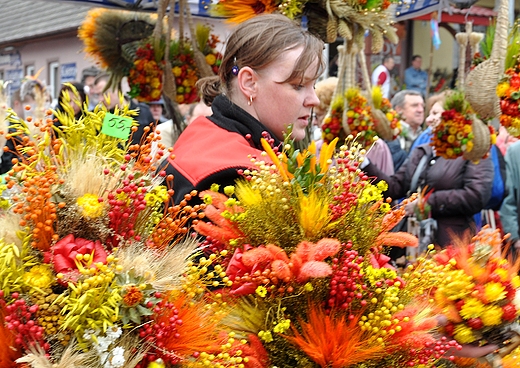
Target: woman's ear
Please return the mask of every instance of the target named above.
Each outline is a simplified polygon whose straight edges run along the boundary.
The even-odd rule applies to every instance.
[[[248,100],[252,95],[253,99],[257,93],[257,84],[258,76],[252,68],[248,67],[244,67],[240,69],[237,77],[238,81],[238,86],[240,90],[245,96]]]

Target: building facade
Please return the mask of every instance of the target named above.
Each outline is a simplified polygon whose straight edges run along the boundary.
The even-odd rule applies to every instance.
[[[30,0],[0,0],[0,8],[3,16],[0,25],[0,80],[9,81],[9,93],[19,88],[21,80],[28,75],[32,76],[37,75],[40,80],[45,83],[54,101],[56,101],[62,82],[81,81],[83,70],[96,65],[95,61],[87,56],[83,51],[83,45],[77,36],[77,31],[92,6],[85,3],[78,2]],[[196,16],[195,21],[210,24],[214,32],[224,41],[229,31],[229,27],[225,25],[223,20],[210,18],[206,16]],[[192,13],[198,14],[200,5],[197,1],[193,6]]]

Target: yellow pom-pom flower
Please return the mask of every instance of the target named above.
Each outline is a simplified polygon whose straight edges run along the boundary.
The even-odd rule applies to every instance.
[[[467,326],[463,324],[460,324],[455,327],[454,332],[454,338],[460,343],[464,344],[468,344],[474,342],[476,338],[473,333],[472,329]]]
[[[486,326],[491,326],[500,325],[502,322],[503,309],[498,306],[489,306],[487,307],[486,307],[481,315],[481,319],[485,327]]]
[[[91,218],[95,218],[100,217],[103,213],[104,206],[103,202],[100,202],[97,195],[87,193],[77,199],[77,204],[82,210],[82,214],[87,217]]]
[[[485,285],[485,293],[484,293],[486,298],[489,303],[495,302],[501,300],[505,298],[507,293],[506,294],[505,288],[501,283],[495,282],[491,282]]]
[[[39,288],[47,288],[52,284],[54,279],[50,267],[42,264],[42,265],[33,266],[30,270],[23,275],[23,280],[26,285],[28,285]]]

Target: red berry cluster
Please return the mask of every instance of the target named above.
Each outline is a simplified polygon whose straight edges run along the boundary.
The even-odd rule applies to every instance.
[[[24,299],[19,299],[19,294],[16,292],[11,295],[14,302],[8,306],[2,298],[1,302],[6,310],[5,320],[7,329],[13,332],[16,344],[23,347],[27,350],[31,347],[39,346],[46,351],[50,350],[50,345],[44,341],[44,330],[41,326],[37,325],[34,319],[39,307],[38,305],[29,306]],[[0,297],[3,297],[3,291],[0,291]]]
[[[356,205],[358,198],[358,196],[356,188],[365,184],[356,180],[346,180],[340,184],[338,183],[334,184],[334,190],[340,193],[334,195],[333,200],[334,201],[330,206],[332,214],[332,221],[336,220],[346,214],[352,207]],[[337,159],[337,172],[342,173],[348,171],[354,175],[359,164],[358,162],[351,163],[346,159]],[[358,175],[363,180],[367,180],[368,178],[362,171]]]
[[[128,76],[128,80],[131,90],[129,91],[129,95],[138,99],[139,101],[144,102],[157,101],[161,96],[164,61],[157,62],[155,52],[151,44],[147,43],[139,47],[136,52],[136,59],[133,66],[130,70]]]
[[[227,245],[216,239],[211,237],[212,236],[208,236],[201,243],[199,248],[204,249],[204,253],[207,255],[220,253],[220,251],[227,249]],[[223,263],[227,264],[227,260]],[[218,262],[221,263],[223,262]]]
[[[446,356],[455,350],[461,350],[463,347],[454,340],[449,340],[445,337],[443,337],[434,343],[432,342],[427,342],[424,348],[420,349],[410,349],[409,354],[412,358],[406,362],[406,367],[412,367],[421,365],[426,365],[429,363],[433,363],[442,358],[446,358],[452,361],[455,359],[453,355]]]
[[[156,360],[160,357],[166,364],[174,365],[180,363],[180,358],[172,352],[166,350],[167,341],[176,338],[181,337],[176,327],[183,324],[183,320],[178,316],[179,312],[175,305],[163,299],[153,307],[153,302],[148,302],[147,307],[151,308],[155,315],[161,316],[152,322],[143,326],[138,333],[140,337],[156,348],[146,355],[143,360],[136,368],[143,368],[147,367],[149,363]],[[161,293],[155,293],[157,298],[161,297]]]
[[[340,136],[342,129],[341,121],[342,119],[343,110],[340,111],[332,110],[331,115],[325,118],[322,127],[322,135],[323,139],[326,143],[330,143],[333,139]]]
[[[129,174],[122,182],[122,187],[116,189],[114,193],[108,193],[108,203],[110,208],[108,213],[109,219],[109,226],[115,232],[110,241],[114,247],[118,245],[121,239],[128,239],[133,238],[140,242],[140,236],[135,234],[134,226],[137,220],[138,215],[146,208],[146,203],[145,196],[146,192],[145,183],[141,180],[135,180],[134,174]],[[126,163],[120,167],[122,171],[126,171]]]
[[[363,291],[368,288],[363,281],[363,275],[360,273],[361,265],[364,261],[364,257],[360,256],[358,252],[352,248],[352,242],[350,241],[346,244],[342,244],[342,248],[347,250],[343,254],[340,259],[336,258],[332,259],[332,266],[333,272],[330,284],[330,289],[328,301],[328,307],[332,308],[336,307],[345,310],[349,309],[353,301],[358,300],[363,307],[367,302],[363,299],[364,295]]]

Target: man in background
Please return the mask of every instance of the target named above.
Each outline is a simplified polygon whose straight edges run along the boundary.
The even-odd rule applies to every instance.
[[[163,115],[164,113],[164,103],[163,99],[160,99],[160,100],[148,102],[149,107],[155,122],[158,124],[165,123],[168,119]]]
[[[424,100],[419,92],[411,90],[404,90],[399,92],[392,98],[391,103],[393,107],[401,116],[401,120],[402,130],[400,136],[393,141],[387,142],[389,148],[392,156],[395,172],[401,166],[406,159],[413,143],[422,131],[422,125],[424,121],[424,109],[425,105]]]
[[[89,97],[89,110],[93,110],[95,106],[99,103],[99,98],[94,97],[91,95],[96,78],[98,76],[102,73],[101,70],[95,67],[92,67],[84,69],[83,68],[81,82],[84,86],[84,90],[85,94]]]
[[[373,86],[380,86],[382,91],[383,97],[390,99],[391,83],[391,78],[390,71],[394,68],[395,64],[394,58],[390,55],[386,55],[383,59],[382,64],[375,68],[372,74],[371,80]]]
[[[423,98],[426,98],[426,94],[428,75],[426,71],[421,70],[422,62],[422,57],[419,55],[414,55],[411,62],[411,66],[405,70],[404,82],[407,90],[412,90],[417,91],[421,94]]]

